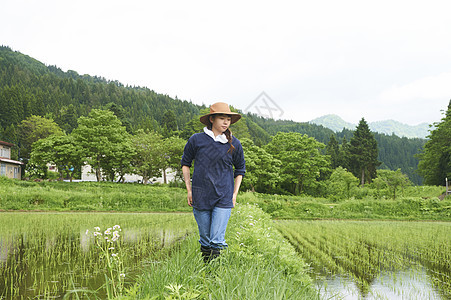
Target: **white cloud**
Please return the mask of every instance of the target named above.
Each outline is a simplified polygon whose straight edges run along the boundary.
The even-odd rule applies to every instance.
[[[395,85],[385,90],[380,94],[379,98],[381,102],[389,104],[398,103],[402,103],[407,104],[413,100],[433,101],[438,99],[445,100],[451,99],[451,71],[433,76],[424,77],[402,85]]]
[[[27,0],[5,1],[0,17],[0,42],[46,63],[88,74],[101,76],[128,84],[146,86],[158,92],[204,104],[217,100],[226,101],[243,110],[264,90],[285,110],[285,117],[300,121],[307,121],[326,114],[335,113],[352,122],[364,117],[375,121],[391,118],[412,123],[437,121],[451,96],[446,83],[450,81],[451,65],[451,34],[450,2],[446,0],[383,0],[372,2],[358,0],[290,1],[232,1],[224,2],[200,1],[165,1],[161,2],[134,0],[127,3],[115,0],[82,0],[75,2],[52,0],[31,1]]]

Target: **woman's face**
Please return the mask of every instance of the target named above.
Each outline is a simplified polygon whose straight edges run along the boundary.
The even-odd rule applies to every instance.
[[[226,131],[229,127],[231,123],[231,117],[227,115],[213,115],[215,116],[210,116],[210,120],[212,124],[212,131],[222,133]]]

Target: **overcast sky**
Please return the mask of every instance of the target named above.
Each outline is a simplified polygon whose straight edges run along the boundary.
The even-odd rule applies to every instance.
[[[0,43],[49,65],[56,65],[65,71],[74,70],[81,74],[97,75],[131,85],[145,86],[157,92],[198,104],[209,104],[219,101],[228,102],[238,109],[269,115],[264,106],[268,104],[273,117],[305,122],[327,114],[337,114],[347,121],[357,123],[363,116],[368,122],[392,119],[412,125],[439,121],[451,98],[451,0],[389,0],[367,1],[363,0],[273,1],[141,1],[85,0],[70,1],[60,0],[10,0],[2,2],[0,13]]]

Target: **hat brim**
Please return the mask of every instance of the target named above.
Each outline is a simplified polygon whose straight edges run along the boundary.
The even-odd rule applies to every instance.
[[[215,113],[210,113],[200,117],[200,122],[206,125],[209,125],[209,117],[212,115],[221,114],[230,115],[231,117],[231,124],[233,124],[237,122],[237,121],[241,119],[241,115],[237,113],[233,112],[213,112]]]

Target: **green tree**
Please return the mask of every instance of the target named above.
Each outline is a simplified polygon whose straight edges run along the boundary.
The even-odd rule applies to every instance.
[[[407,175],[403,174],[399,168],[395,171],[383,169],[377,171],[377,178],[374,180],[376,185],[380,187],[384,187],[388,188],[391,192],[393,196],[393,200],[397,199],[396,198],[396,193],[399,188],[404,188],[404,187],[412,185]]]
[[[34,168],[39,168],[43,174],[46,174],[47,164],[56,165],[60,178],[61,181],[65,174],[72,180],[75,172],[80,169],[83,163],[82,152],[80,147],[76,142],[73,136],[69,135],[52,135],[46,138],[41,139],[33,143],[30,162]]]
[[[186,140],[187,140],[194,134],[202,131],[205,126],[205,125],[201,123],[199,119],[201,115],[197,115],[192,118],[185,126],[182,132],[180,137]],[[204,109],[205,114],[209,112],[208,111]]]
[[[44,118],[39,116],[33,115],[22,121],[18,127],[19,145],[20,157],[27,163],[32,149],[32,144],[40,139],[45,138],[51,135],[63,135],[63,131],[61,129],[53,120]]]
[[[280,180],[279,169],[280,171],[281,162],[273,157],[273,156],[264,149],[254,144],[252,140],[244,138],[240,140],[242,144],[246,163],[246,175],[243,179],[242,187],[249,189],[254,192],[269,193],[273,193]]]
[[[328,193],[332,199],[336,200],[345,199],[349,199],[351,196],[351,192],[353,188],[358,186],[359,182],[359,179],[342,167],[340,166],[334,170],[331,175],[327,187]]]
[[[429,139],[426,143],[422,152],[418,156],[420,160],[418,167],[418,173],[424,177],[424,183],[432,185],[444,185],[445,178],[451,178],[451,100],[450,100],[445,116],[440,120],[442,121],[434,124],[435,128],[430,132]]]
[[[331,135],[330,138],[329,142],[326,147],[326,154],[330,156],[331,166],[332,170],[333,169],[337,168],[340,164],[340,151],[338,142],[336,139],[335,135]]]
[[[163,115],[162,123],[163,133],[164,131],[164,136],[168,137],[172,135],[173,132],[178,130],[178,124],[177,126],[176,116],[173,110],[167,110]]]
[[[350,141],[349,150],[349,158],[353,174],[361,179],[361,186],[363,187],[365,182],[371,182],[376,176],[376,167],[381,164],[378,160],[378,152],[377,143],[372,133],[371,133],[367,123],[363,117],[359,123],[353,136]]]
[[[159,134],[154,132],[145,132],[142,130],[138,130],[137,134],[131,138],[135,149],[135,156],[133,157],[132,164],[134,173],[143,177],[143,183],[146,184],[150,178],[161,175],[161,171],[167,164],[165,161],[163,137]]]
[[[342,142],[340,146],[339,151],[338,164],[344,168],[348,170],[350,169],[349,154],[349,144],[347,141],[346,137],[344,136],[342,140]]]
[[[183,154],[184,147],[186,143],[186,140],[175,136],[167,138],[163,141],[163,159],[164,165],[162,169],[163,173],[164,183],[167,183],[166,169],[170,168],[171,170],[176,172],[176,178],[182,180],[182,175],[180,165],[181,158]]]
[[[103,175],[110,180],[114,180],[115,174],[126,166],[134,154],[134,150],[130,141],[130,136],[121,122],[111,111],[105,110],[93,109],[87,117],[80,117],[78,120],[78,126],[72,133],[82,149],[87,164],[91,165],[95,172],[97,181],[101,181]]]
[[[266,147],[266,150],[282,163],[280,170],[281,180],[288,191],[294,194],[298,194],[302,193],[304,188],[309,187],[314,188],[318,183],[317,179],[320,177],[321,173],[330,170],[330,164],[328,156],[322,154],[321,151],[325,145],[308,136],[293,132],[285,133],[279,132]]]

